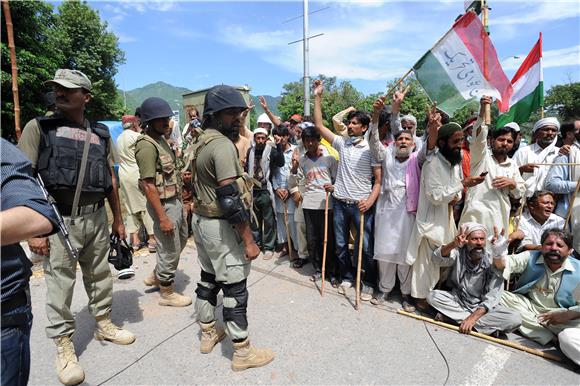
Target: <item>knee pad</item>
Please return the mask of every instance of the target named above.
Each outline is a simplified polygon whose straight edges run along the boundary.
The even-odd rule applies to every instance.
[[[220,291],[220,287],[215,279],[215,275],[209,273],[202,270],[201,273],[201,280],[197,287],[196,292],[198,299],[204,300],[208,301],[214,308],[217,304],[217,295]]]
[[[236,323],[239,327],[245,330],[248,326],[247,318],[246,314],[247,310],[248,297],[247,284],[246,280],[233,284],[223,284],[224,297],[223,318],[225,323],[229,321]],[[235,306],[231,307],[229,303],[230,299],[235,300]]]

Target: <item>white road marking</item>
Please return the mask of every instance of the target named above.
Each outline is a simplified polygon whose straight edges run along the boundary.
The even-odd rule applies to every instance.
[[[488,345],[484,351],[480,360],[473,368],[470,376],[465,380],[464,385],[474,385],[483,386],[492,385],[500,372],[511,355],[510,351],[499,348],[493,345]]]

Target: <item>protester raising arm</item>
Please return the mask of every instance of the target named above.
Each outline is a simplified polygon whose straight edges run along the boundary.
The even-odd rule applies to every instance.
[[[344,116],[350,113],[351,112],[356,111],[356,107],[351,106],[335,114],[332,118],[333,127],[339,136],[348,136],[348,129],[346,125],[344,123]]]
[[[258,98],[261,105],[264,111],[268,116],[272,123],[273,123],[274,127],[281,125],[282,123],[281,119],[277,116],[273,114],[269,108],[267,103],[264,97],[263,96],[259,96]]]
[[[379,117],[384,106],[385,97],[383,96],[377,99],[373,104],[373,112],[370,125],[368,130],[370,131],[369,141],[369,145],[372,156],[381,163],[385,155],[386,150],[386,146],[382,144],[379,137],[378,128]]]
[[[403,101],[406,95],[409,90],[410,86],[407,86],[404,91],[401,84],[398,89],[394,92],[392,101],[391,106],[391,114],[390,125],[392,134],[395,135],[402,131],[402,127],[400,117],[400,108]]]
[[[314,90],[314,120],[315,126],[320,135],[327,141],[331,144],[334,142],[335,134],[329,129],[323,125],[322,111],[321,106],[321,101],[324,88],[323,87],[323,82],[320,80],[316,80],[313,82]]]

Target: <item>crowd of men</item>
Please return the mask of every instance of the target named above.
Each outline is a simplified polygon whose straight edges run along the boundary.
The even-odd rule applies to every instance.
[[[251,260],[287,256],[295,270],[313,264],[312,282],[326,280],[345,297],[360,289],[360,300],[381,306],[391,297],[397,283],[404,311],[423,313],[458,326],[462,333],[474,331],[503,338],[513,330],[544,345],[554,343],[574,362],[580,366],[580,264],[575,251],[580,243],[580,201],[575,201],[580,173],[580,120],[561,125],[556,118],[543,118],[534,123],[531,145],[520,147],[521,129],[515,122],[493,129],[483,118],[492,98],[482,97],[479,114],[459,125],[435,107],[428,111],[423,135],[419,135],[415,116],[399,114],[406,91],[397,90],[389,107],[378,97],[370,113],[350,107],[332,117],[332,129],[325,126],[322,110],[324,84],[314,81],[314,116],[292,115],[286,122],[272,113],[263,97],[259,99],[264,111],[253,130],[248,127],[250,107],[239,92],[230,86],[215,86],[207,92],[202,115],[193,105],[186,109],[188,124],[181,130],[171,119],[173,114],[168,102],[156,97],[147,98],[133,115],[121,118],[124,130],[114,145],[106,126],[86,120],[84,111],[91,98],[91,82],[82,72],[63,69],[46,83],[54,88],[56,112],[32,120],[25,126],[17,149],[2,141],[2,360],[2,384],[26,384],[29,369],[30,299],[28,292],[30,265],[17,241],[27,239],[31,251],[43,256],[47,293],[48,337],[53,339],[57,347],[56,372],[63,385],[79,384],[85,378],[71,339],[76,327],[71,308],[77,260],[73,259],[52,212],[32,176],[40,175],[64,219],[72,246],[76,250],[91,313],[96,319],[95,339],[131,345],[137,337],[111,322],[113,283],[108,260],[111,233],[123,240],[128,238],[134,250],[145,248],[156,255],[156,265],[143,284],[159,288],[159,305],[186,308],[194,299],[174,290],[175,272],[189,236],[195,240],[201,272],[196,291],[195,307],[201,330],[200,352],[208,353],[228,335],[234,347],[233,371],[266,365],[274,359],[274,352],[250,344],[246,313],[248,298],[247,281]],[[23,225],[19,234],[6,225],[21,219],[13,210],[29,209],[47,220],[34,229]],[[223,327],[216,320],[217,294],[223,290]],[[114,218],[110,232],[103,200],[107,199]],[[355,287],[357,259],[361,259],[360,288]],[[119,164],[119,182],[112,167],[116,160]]]

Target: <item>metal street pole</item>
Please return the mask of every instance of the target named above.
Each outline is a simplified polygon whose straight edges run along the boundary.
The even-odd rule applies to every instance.
[[[308,0],[303,0],[303,50],[304,72],[303,84],[304,88],[304,115],[310,115],[310,89],[309,66],[309,54],[308,21]]]

